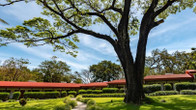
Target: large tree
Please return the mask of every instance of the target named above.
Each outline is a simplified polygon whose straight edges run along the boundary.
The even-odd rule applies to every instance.
[[[64,62],[55,60],[55,59],[51,60],[48,60],[41,62],[42,63],[38,66],[40,67],[36,69],[39,73],[43,74],[43,81],[46,82],[59,82],[63,81],[63,79],[64,75],[69,74],[70,70],[70,67]]]
[[[125,75],[127,90],[125,98],[126,103],[132,102],[136,104],[141,104],[143,98],[145,97],[143,91],[143,77],[145,61],[146,49],[147,42],[150,31],[155,27],[164,22],[164,21],[170,14],[174,14],[183,10],[187,7],[193,7],[196,0],[36,0],[37,4],[43,7],[43,14],[47,16],[52,17],[54,21],[52,25],[48,20],[41,18],[34,18],[30,20],[24,22],[22,26],[17,26],[14,28],[9,28],[5,30],[1,30],[0,32],[2,40],[1,44],[4,45],[8,43],[12,40],[20,42],[24,42],[28,46],[34,46],[46,44],[52,44],[54,47],[54,49],[59,49],[63,51],[67,48],[75,49],[77,47],[72,41],[79,41],[76,36],[79,33],[85,34],[97,38],[102,39],[109,42],[113,47],[122,65]],[[139,28],[139,38],[135,60],[130,47],[130,36],[137,34]],[[92,26],[99,24],[106,24],[113,34],[114,35],[108,34],[100,33],[95,30],[88,29]],[[15,2],[22,1],[29,1],[27,0],[6,0],[9,2],[6,4],[0,4],[0,6],[4,6],[9,5]],[[142,19],[137,20],[137,14],[141,12]],[[73,54],[74,51],[68,51],[68,53]],[[68,38],[72,36],[72,40]],[[194,10],[196,11],[196,7]]]
[[[91,65],[89,69],[89,70],[92,74],[93,82],[97,82],[110,81],[114,80],[119,79],[121,74],[122,74],[122,70],[121,66],[111,62],[112,61],[108,61],[104,60],[105,61],[100,62],[97,64]]]

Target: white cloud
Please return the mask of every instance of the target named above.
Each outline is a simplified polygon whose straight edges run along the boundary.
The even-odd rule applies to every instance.
[[[103,54],[111,56],[116,56],[116,54],[112,46],[107,42],[106,41],[94,38],[90,37],[92,36],[84,35],[82,35],[78,38],[80,38],[80,42],[84,45],[93,49]]]

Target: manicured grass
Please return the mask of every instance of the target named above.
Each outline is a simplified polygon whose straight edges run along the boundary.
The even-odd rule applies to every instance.
[[[153,103],[149,104],[145,104],[140,106],[132,104],[126,104],[122,102],[123,100],[123,98],[91,98],[93,99],[98,103],[96,104],[104,109],[102,110],[196,110],[196,95],[172,95],[168,96],[151,96],[150,99],[151,97],[154,101]],[[162,102],[160,101],[164,99],[167,102]],[[112,104],[111,101],[111,100],[113,100]]]
[[[53,110],[53,108],[54,106],[63,104],[63,98],[59,98],[57,99],[52,99],[42,100],[38,100],[28,101],[26,105],[24,107],[20,107],[22,106],[18,103],[20,102],[1,102],[0,105],[0,110]]]

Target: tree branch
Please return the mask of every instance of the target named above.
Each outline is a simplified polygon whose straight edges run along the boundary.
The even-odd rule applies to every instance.
[[[16,1],[12,1],[8,3],[2,4],[0,4],[0,6],[4,6],[13,5],[11,4],[15,3],[23,1],[26,1],[24,0],[14,0]],[[34,0],[30,0],[32,1]]]
[[[157,16],[164,11],[176,1],[178,0],[168,0],[166,4],[160,9],[155,12],[155,16]]]

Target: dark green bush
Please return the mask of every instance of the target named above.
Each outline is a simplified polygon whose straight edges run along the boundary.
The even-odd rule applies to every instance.
[[[185,95],[196,95],[196,90],[182,90],[181,89],[180,94]]]
[[[25,106],[27,102],[24,98],[21,98],[19,101],[19,102],[21,106]]]
[[[53,110],[66,110],[65,107],[65,105],[63,104],[59,105],[61,104],[54,106]],[[71,110],[70,108],[69,110]]]
[[[143,89],[144,91],[144,93],[152,93],[158,91],[162,90],[161,89],[161,85],[159,84],[154,84],[152,85],[144,85]]]
[[[21,94],[20,92],[14,92],[13,95],[13,99],[18,100]]]
[[[195,90],[196,88],[196,83],[184,82],[182,83],[177,83],[175,84],[175,88],[177,91],[186,90]]]
[[[74,100],[70,100],[67,104],[71,106],[73,109],[76,105],[77,107],[77,102]]]
[[[92,90],[92,94],[99,94],[103,92],[102,90]]]
[[[61,97],[66,97],[67,96],[67,92],[66,91],[62,91],[61,93]]]
[[[88,106],[86,110],[104,110],[104,109],[96,105],[91,105],[93,106]]]
[[[76,96],[77,94],[77,92],[75,91],[70,91],[69,90],[68,95],[72,95]]]
[[[0,100],[1,100],[5,101],[9,99],[9,97],[10,93],[4,92],[0,92]]]
[[[52,98],[56,98],[60,97],[60,92],[56,91],[52,92],[25,92],[24,94],[24,98],[34,98],[43,99]]]
[[[80,94],[86,94],[88,92],[86,90],[82,89],[77,92]]]
[[[125,88],[120,88],[119,92],[122,93],[126,92],[125,91]]]
[[[102,94],[84,94],[81,96],[86,97],[124,97],[125,95],[125,93],[113,93],[107,94],[109,93],[106,93]]]
[[[172,90],[172,88],[171,84],[164,84],[164,90]]]
[[[104,88],[102,89],[103,93],[117,93],[118,92],[118,88]]]
[[[178,94],[178,91],[158,91],[156,92],[148,94],[151,96],[155,96],[166,95],[174,95]]]
[[[72,108],[70,105],[66,104],[65,106],[65,110],[71,110]]]

